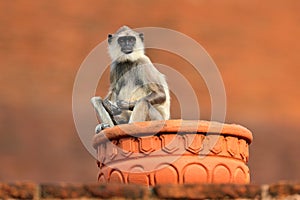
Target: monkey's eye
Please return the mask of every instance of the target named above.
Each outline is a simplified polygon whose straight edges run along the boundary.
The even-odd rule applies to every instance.
[[[124,38],[119,38],[118,41],[120,43],[124,43]]]
[[[121,45],[125,45],[125,43],[128,45],[134,45],[136,40],[136,38],[132,36],[124,36],[119,38],[118,39],[118,43]]]

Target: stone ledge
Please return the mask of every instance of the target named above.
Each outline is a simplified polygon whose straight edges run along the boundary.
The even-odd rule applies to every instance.
[[[15,182],[13,183],[0,183],[0,199],[32,199],[39,194],[37,194],[38,189],[38,185],[33,183],[25,182]]]
[[[270,196],[275,197],[283,197],[291,195],[299,195],[300,193],[300,182],[290,182],[283,181],[273,184],[270,185],[268,190],[270,195]]]
[[[251,199],[255,199],[260,198],[261,194],[261,190],[260,186],[256,185],[247,185],[225,184],[189,184],[187,185],[167,185],[155,186],[154,190],[158,197],[164,199],[238,199],[242,198]]]
[[[278,199],[300,199],[300,182],[280,182],[273,184],[263,186],[250,184],[246,185],[232,184],[195,184],[173,185],[160,185],[153,187],[147,187],[139,185],[109,184],[73,184],[67,183],[37,184],[30,182],[15,182],[13,183],[0,183],[0,199],[72,199],[153,199],[261,199],[265,200]]]
[[[120,197],[127,199],[142,199],[150,195],[150,190],[146,187],[134,185],[109,184],[103,185],[105,184],[85,184],[87,185],[79,184],[67,184],[63,183],[61,184],[41,184],[41,198],[46,199],[51,198],[60,199],[64,199],[69,198],[67,199],[88,198],[94,198],[107,199],[111,198]]]

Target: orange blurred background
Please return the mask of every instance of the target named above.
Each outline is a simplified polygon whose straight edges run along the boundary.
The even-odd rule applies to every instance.
[[[240,1],[236,0],[220,1],[216,0],[156,1],[76,0],[46,0],[42,1],[26,0],[10,1],[0,0],[0,165],[0,181],[30,180],[40,182],[55,182],[59,181],[78,182],[96,182],[98,170],[94,159],[83,146],[76,132],[72,115],[72,89],[76,74],[83,60],[94,47],[106,39],[108,33],[114,33],[121,25],[128,25],[134,28],[143,27],[162,27],[176,30],[190,36],[204,47],[216,63],[222,75],[227,95],[227,111],[226,122],[240,124],[250,129],[254,136],[254,141],[250,148],[250,166],[252,183],[262,184],[287,179],[291,180],[300,179],[299,139],[300,125],[298,121],[300,117],[300,92],[299,88],[300,68],[299,54],[300,50],[300,1],[295,0],[281,1]],[[201,109],[201,119],[210,120],[210,107],[209,96],[205,84],[200,77],[195,77],[192,70],[185,61],[165,52],[149,50],[148,54],[151,59],[179,70],[189,79],[198,96]],[[178,105],[175,98],[172,107],[172,118],[179,118]],[[102,97],[107,92],[108,82],[104,80],[98,92]]]

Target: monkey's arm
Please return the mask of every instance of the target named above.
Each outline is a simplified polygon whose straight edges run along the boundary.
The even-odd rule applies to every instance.
[[[137,102],[137,101],[130,102],[123,100],[118,100],[117,103],[118,108],[125,110],[130,110],[132,111],[134,107]]]
[[[164,89],[163,86],[155,83],[151,83],[149,84],[149,88],[151,92],[151,93],[145,97],[143,99],[150,103],[151,105],[160,104],[164,103],[166,100],[166,94]]]

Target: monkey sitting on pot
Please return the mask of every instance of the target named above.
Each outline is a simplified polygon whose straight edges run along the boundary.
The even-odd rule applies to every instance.
[[[115,34],[108,34],[108,44],[109,54],[112,60],[112,63],[110,67],[110,88],[108,94],[103,100],[99,97],[93,97],[91,101],[97,113],[100,123],[96,128],[96,133],[100,132],[102,129],[120,124],[154,120],[167,120],[170,116],[170,98],[168,86],[164,75],[157,70],[149,59],[145,54],[144,49],[144,37],[142,33],[138,33],[126,26],[122,26]]]

